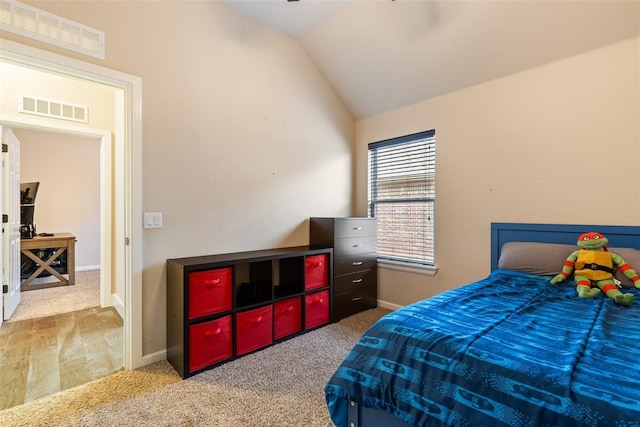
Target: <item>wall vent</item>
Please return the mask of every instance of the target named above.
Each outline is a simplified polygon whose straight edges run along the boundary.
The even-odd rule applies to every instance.
[[[0,0],[0,29],[43,42],[104,60],[105,56],[105,36],[104,32],[81,24],[20,2],[16,0]]]
[[[68,120],[77,122],[88,123],[88,106],[73,104],[59,101],[51,100],[29,96],[21,95],[19,101],[18,111],[22,113],[31,114],[52,118]]]

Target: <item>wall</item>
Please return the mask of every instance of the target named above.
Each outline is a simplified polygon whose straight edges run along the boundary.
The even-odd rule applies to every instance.
[[[298,43],[289,37],[256,23],[220,2],[84,2],[28,1],[32,5],[104,31],[106,35],[106,61],[101,61],[6,34],[2,37],[142,77],[143,95],[142,163],[143,211],[163,213],[164,228],[144,231],[143,288],[143,354],[150,355],[165,350],[166,283],[165,266],[166,258],[308,244],[308,216],[349,215],[352,204],[352,160],[354,120]]]
[[[88,123],[76,122],[38,116],[27,115],[23,117],[32,118],[36,117],[41,121],[55,126],[60,123],[69,124],[75,126],[110,131],[114,131],[114,89],[107,86],[69,78],[19,66],[10,63],[2,62],[0,66],[0,94],[0,111],[4,114],[12,116],[22,114],[18,112],[20,95],[32,96],[45,99],[89,106]]]
[[[437,141],[436,262],[439,269],[434,277],[379,268],[379,299],[391,304],[404,305],[486,276],[490,269],[490,222],[518,222],[639,225],[640,216],[640,38],[636,37],[602,48],[359,121],[356,127],[356,193],[358,214],[366,215],[366,179],[367,143],[435,128]]]
[[[20,142],[21,163],[20,168],[21,182],[40,182],[34,213],[34,222],[38,233],[47,232],[70,232],[76,236],[75,264],[77,270],[100,268],[100,169],[99,158],[100,140],[82,137],[32,131],[21,129],[13,129]]]

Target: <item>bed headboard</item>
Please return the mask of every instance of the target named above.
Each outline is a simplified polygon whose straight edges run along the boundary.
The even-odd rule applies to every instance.
[[[609,246],[622,247],[628,247],[640,249],[640,226],[618,226],[588,225],[542,224],[514,223],[491,223],[491,271],[496,270],[501,248],[505,243],[514,241],[525,242],[533,242],[556,243],[575,245],[579,235],[586,232],[596,231],[605,235],[609,241]]]

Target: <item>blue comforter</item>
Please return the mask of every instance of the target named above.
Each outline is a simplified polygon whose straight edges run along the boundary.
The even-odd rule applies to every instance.
[[[346,400],[354,400],[366,407],[381,409],[414,426],[640,426],[640,291],[633,289],[624,290],[636,294],[632,308],[618,306],[603,295],[591,300],[579,299],[576,294],[574,281],[551,286],[549,277],[497,269],[487,278],[461,288],[449,291],[390,313],[374,324],[352,349],[325,387],[326,400],[333,421],[338,427],[346,426]]]

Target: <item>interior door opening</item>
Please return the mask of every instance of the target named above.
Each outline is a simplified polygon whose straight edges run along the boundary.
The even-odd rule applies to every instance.
[[[14,337],[3,345],[30,349],[25,364],[14,364],[11,358],[3,357],[3,375],[8,375],[17,385],[0,399],[0,409],[27,402],[116,372],[124,366],[123,326],[124,306],[119,309],[120,322],[111,314],[106,330],[97,322],[110,313],[99,308],[114,306],[112,274],[111,256],[101,256],[113,253],[111,237],[103,241],[101,237],[112,235],[112,185],[104,185],[102,181],[112,181],[112,140],[110,132],[102,138],[81,137],[72,132],[65,133],[42,122],[38,130],[17,127],[3,128],[6,140],[11,141],[6,154],[12,179],[4,183],[7,203],[11,218],[21,224],[28,218],[36,225],[40,219],[52,236],[41,236],[37,233],[25,236],[20,232],[15,242],[11,241],[7,264],[12,292],[5,295],[3,314],[6,323],[2,328],[10,330],[31,330],[46,342],[56,344],[39,349],[30,334],[19,334],[23,338]],[[93,281],[89,287],[86,279],[91,276],[76,275],[76,258],[98,265],[100,293],[93,299]],[[41,252],[52,251],[44,248],[55,243],[54,252],[65,255],[67,279],[61,274],[57,277],[52,259],[61,260],[61,255],[43,256]],[[24,281],[23,268],[29,256],[38,258],[40,266]],[[94,341],[70,351],[69,340],[84,343],[92,336],[105,330],[108,339]],[[98,252],[90,255],[86,249],[78,254],[74,247],[77,237],[89,250],[93,239],[97,240]],[[43,357],[57,361],[39,375],[32,375],[33,370],[38,370]],[[37,273],[54,272],[54,279],[67,280],[58,287]],[[74,157],[76,168],[60,168],[61,163]],[[19,205],[35,215],[23,215],[18,209]],[[67,242],[66,248],[58,248],[58,241]],[[32,198],[23,197],[23,188],[31,194]],[[84,277],[85,282],[79,284],[74,277]],[[19,227],[12,223],[8,229],[14,231]],[[98,229],[97,236],[92,236],[92,228]],[[86,193],[83,200],[77,193]]]
[[[106,261],[102,259],[101,266],[112,265],[112,269],[105,269],[105,276],[114,275],[105,281],[116,284],[122,288],[116,294],[121,295],[124,318],[124,365],[125,369],[133,369],[155,361],[154,354],[143,361],[142,348],[142,294],[141,290],[142,252],[142,230],[141,221],[133,221],[132,218],[141,218],[141,78],[6,40],[2,40],[0,48],[0,60],[81,81],[105,85],[113,88],[117,107],[115,114],[115,133],[70,124],[59,124],[54,131],[71,134],[75,133],[98,138],[101,142],[101,161],[113,161],[113,178],[101,180],[101,193],[106,194],[113,192],[112,204],[106,216],[108,220],[101,227],[101,241],[110,241],[112,251],[102,251],[101,257],[110,257]],[[36,118],[0,112],[0,125],[7,127],[50,130]],[[113,296],[105,293],[101,297],[107,300]],[[106,224],[113,227],[105,234]]]
[[[101,265],[101,251],[113,252],[101,239],[101,225],[102,197],[112,198],[112,194],[101,196],[101,176],[100,139],[67,134],[13,128],[8,130],[20,141],[19,152],[11,153],[10,158],[19,158],[20,178],[20,233],[21,243],[16,262],[10,269],[19,271],[20,290],[25,303],[20,305],[16,313],[8,318],[6,309],[4,315],[6,320],[12,321],[72,311],[97,305],[113,306],[111,284],[101,279],[105,270],[111,271],[111,265]],[[119,306],[117,312],[124,318],[124,306]],[[16,207],[15,198],[9,206]]]

